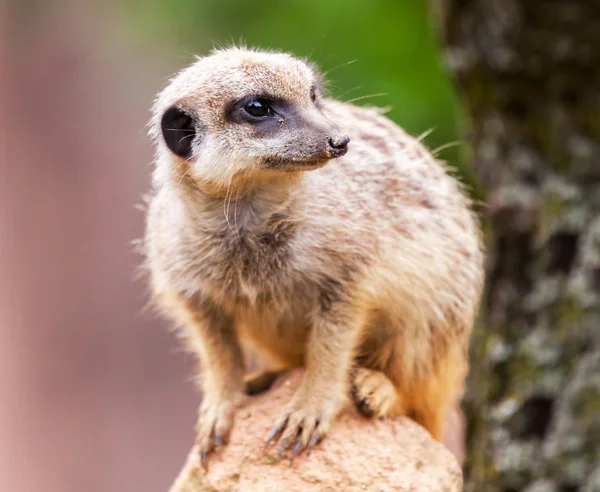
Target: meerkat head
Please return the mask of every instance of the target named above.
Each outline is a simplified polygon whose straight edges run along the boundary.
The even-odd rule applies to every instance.
[[[244,49],[234,48],[216,52],[199,60],[175,76],[156,100],[151,129],[157,148],[157,165],[173,169],[184,167],[187,176],[226,187],[236,175],[254,175],[305,171],[323,166],[328,160],[346,154],[349,139],[322,111],[322,88],[319,76],[308,64],[287,54],[251,51]]]

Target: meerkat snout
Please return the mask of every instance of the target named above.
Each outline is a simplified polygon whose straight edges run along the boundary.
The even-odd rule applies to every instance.
[[[341,135],[343,136],[328,137],[327,141],[328,147],[328,151],[331,157],[340,157],[346,154],[348,150],[348,144],[350,141],[350,137],[347,135]]]

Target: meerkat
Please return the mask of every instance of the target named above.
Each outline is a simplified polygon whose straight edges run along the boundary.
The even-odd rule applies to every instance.
[[[236,408],[247,395],[267,388],[279,372],[304,365],[303,379],[293,398],[276,419],[266,444],[278,443],[280,455],[296,454],[317,444],[326,434],[348,396],[367,417],[410,416],[441,441],[448,413],[461,397],[468,366],[467,351],[483,281],[483,256],[480,230],[469,199],[457,180],[416,140],[376,110],[327,99],[316,67],[287,54],[235,48],[214,51],[177,74],[157,97],[150,126],[156,152],[144,247],[152,291],[159,306],[179,327],[188,346],[199,358],[203,395],[197,426],[197,439],[204,468],[211,451],[227,443]],[[268,372],[246,376],[244,353],[248,347],[259,352],[267,363]]]

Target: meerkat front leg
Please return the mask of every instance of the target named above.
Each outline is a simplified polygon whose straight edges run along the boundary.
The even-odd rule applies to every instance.
[[[199,447],[202,466],[207,469],[208,456],[215,448],[226,444],[233,424],[235,411],[244,398],[244,364],[242,352],[239,345],[232,318],[210,302],[203,302],[193,306],[187,306],[185,328],[187,337],[200,360],[203,397],[197,422],[197,443]]]
[[[266,449],[271,442],[279,442],[279,458],[290,448],[292,457],[305,449],[313,447],[325,436],[332,422],[338,413],[348,391],[349,373],[352,367],[353,353],[365,317],[361,314],[359,309],[350,302],[338,301],[332,304],[322,302],[314,321],[308,343],[306,358],[306,370],[300,385],[292,400],[285,409],[273,428],[265,445]]]

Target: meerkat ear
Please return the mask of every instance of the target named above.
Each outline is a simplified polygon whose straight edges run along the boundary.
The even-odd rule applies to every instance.
[[[166,110],[161,119],[161,129],[163,137],[168,148],[176,155],[182,158],[189,158],[192,154],[192,144],[197,133],[194,119],[188,114],[176,106],[173,106]]]

